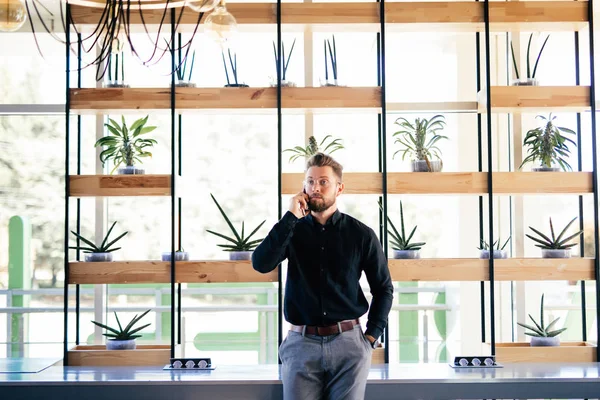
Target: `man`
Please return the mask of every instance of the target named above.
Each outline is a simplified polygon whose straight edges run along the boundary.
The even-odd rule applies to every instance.
[[[289,259],[284,306],[285,319],[291,323],[291,329],[280,347],[281,369],[285,400],[363,399],[372,353],[386,325],[393,298],[393,288],[385,256],[373,230],[355,219],[337,210],[336,198],[343,193],[342,166],[328,155],[317,153],[307,161],[303,191],[291,198],[289,210],[273,228],[253,253],[252,262],[254,269],[263,273],[271,272],[282,260]],[[358,282],[364,270],[373,298],[364,335],[358,320],[370,308]]]

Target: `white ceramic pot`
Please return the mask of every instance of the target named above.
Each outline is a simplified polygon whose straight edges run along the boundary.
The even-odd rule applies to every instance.
[[[553,336],[555,337],[531,337],[531,339],[530,346],[535,347],[542,347],[559,346],[560,344],[560,340],[558,336]]]
[[[145,170],[134,166],[127,166],[119,168],[118,169],[118,174],[125,175],[138,175],[145,174]]]
[[[229,256],[230,260],[251,260],[252,251],[231,251],[230,253],[229,251]]]
[[[539,167],[534,167],[532,170],[535,172],[560,172],[560,168],[556,167],[538,166]]]
[[[541,249],[542,257],[543,258],[570,258],[571,256],[571,249]]]
[[[512,86],[539,86],[539,82],[537,79],[533,78],[522,78],[518,79],[515,79],[511,81]]]
[[[430,160],[429,163],[431,167],[431,171],[430,171],[426,161],[424,160],[412,160],[411,164],[411,168],[412,172],[437,172],[441,172],[443,167],[441,160]]]
[[[189,253],[187,252],[175,252],[175,261],[189,261]],[[161,256],[161,260],[164,261],[171,261],[171,252],[163,252]]]
[[[85,253],[84,256],[85,262],[109,262],[113,260],[113,253],[111,252],[104,252],[100,253]]]
[[[395,250],[394,248],[393,253],[393,258],[396,259],[420,259],[420,251],[418,250]]]
[[[106,349],[109,350],[134,350],[136,347],[136,341],[135,339],[125,340],[119,340],[109,339],[106,343]]]
[[[505,250],[494,250],[493,253],[494,259],[506,259],[507,257],[507,251]],[[490,254],[489,250],[480,250],[480,259],[488,259],[490,258]]]

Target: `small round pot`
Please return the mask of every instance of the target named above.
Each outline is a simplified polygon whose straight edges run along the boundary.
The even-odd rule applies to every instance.
[[[113,80],[111,81],[103,82],[103,84],[102,84],[104,88],[128,88],[131,86],[130,85],[122,81],[117,80]]]
[[[229,259],[232,260],[251,260],[252,251],[233,251],[229,252]]]
[[[534,167],[532,170],[536,172],[560,172],[560,168],[556,167],[538,166],[539,167]]]
[[[118,340],[110,339],[106,341],[106,349],[109,350],[132,350],[136,349],[136,341],[135,339],[125,340]]]
[[[344,86],[342,85],[341,85],[338,79],[327,79],[329,80],[321,81],[320,85],[323,87],[335,87]]]
[[[418,250],[395,250],[394,248],[393,253],[393,258],[396,259],[420,259],[420,251]]]
[[[506,259],[507,257],[507,251],[505,250],[494,250],[493,253],[494,259]],[[480,250],[480,259],[488,259],[490,258],[490,254],[489,250]]]
[[[530,347],[544,347],[559,346],[560,344],[560,340],[558,336],[553,336],[555,337],[531,337]]]
[[[187,252],[175,252],[175,261],[189,261],[189,253]],[[171,261],[171,252],[163,252],[161,256],[161,260],[164,261]]]
[[[180,80],[175,83],[176,88],[177,87],[188,87],[195,88],[197,84],[191,81]]]
[[[441,172],[443,167],[443,164],[441,160],[430,160],[429,163],[431,167],[431,171],[430,171],[426,161],[424,160],[412,160],[411,164],[411,168],[412,172]]]
[[[235,87],[239,88],[240,87],[249,87],[249,85],[245,84],[228,84],[224,86],[227,87],[233,87],[231,88]]]
[[[134,166],[127,166],[119,168],[118,169],[118,174],[125,175],[138,175],[145,174],[145,170]]]
[[[281,83],[281,87],[295,87],[297,86],[295,82],[287,80],[282,80]],[[278,86],[276,80],[275,82],[271,82],[270,85],[272,87],[276,87]]]
[[[522,78],[518,79],[515,79],[511,81],[512,86],[539,86],[539,82],[537,79],[533,78]]]
[[[111,252],[103,252],[101,253],[85,253],[84,258],[86,263],[87,262],[109,262],[113,260],[113,253]]]
[[[541,249],[542,257],[543,258],[570,258],[571,256],[571,249]]]

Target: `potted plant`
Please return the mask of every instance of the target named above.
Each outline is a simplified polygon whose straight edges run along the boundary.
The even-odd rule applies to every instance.
[[[545,46],[548,40],[550,35],[547,36],[541,47],[536,59],[533,70],[531,69],[530,64],[530,56],[531,44],[533,36],[533,32],[529,37],[526,56],[527,65],[527,76],[522,78],[520,77],[515,56],[513,45],[511,40],[511,53],[512,57],[513,65],[515,72],[516,79],[512,81],[512,86],[538,86],[539,83],[535,76],[537,70],[538,64]]]
[[[230,48],[228,51],[228,57],[230,64],[233,79],[234,83],[232,83],[230,79],[224,52],[222,54],[223,63],[226,75],[227,83],[224,87],[248,87],[248,85],[243,83],[238,83],[237,55],[238,54],[234,54],[233,59],[232,57]]]
[[[116,312],[114,313],[117,322],[118,328],[111,327],[96,321],[90,321],[94,324],[108,331],[109,332],[102,334],[108,338],[106,342],[106,350],[134,350],[136,347],[136,338],[141,337],[138,332],[150,325],[149,323],[134,329],[135,325],[151,310],[147,310],[139,316],[136,314],[132,320],[128,323],[124,329],[123,329]]]
[[[192,80],[192,74],[194,65],[195,57],[195,49],[192,54],[192,58],[189,73],[186,80],[186,73],[187,63],[189,58],[187,52],[184,60],[182,64],[180,64],[176,71],[177,81],[175,84],[176,87],[190,87],[195,88],[196,84]]]
[[[241,233],[238,233],[228,217],[211,192],[211,197],[215,203],[223,217],[236,238],[229,237],[223,234],[207,229],[208,232],[232,243],[230,244],[220,244],[217,246],[222,248],[226,251],[230,252],[230,260],[250,260],[252,252],[264,238],[252,240],[250,242],[250,239],[266,221],[265,220],[261,223],[247,236],[244,235],[244,222],[242,222]]]
[[[571,166],[565,158],[571,152],[565,142],[569,142],[576,147],[576,143],[571,139],[563,135],[563,133],[575,135],[573,130],[563,127],[556,126],[553,121],[557,118],[550,113],[548,119],[541,115],[535,117],[543,120],[543,126],[528,131],[524,140],[524,145],[529,146],[528,155],[523,161],[519,168],[529,162],[539,162],[540,166],[532,168],[535,171],[562,171],[572,170]]]
[[[189,253],[184,250],[183,247],[179,246],[181,247],[175,251],[175,261],[189,261]],[[164,261],[171,261],[171,251],[167,251],[169,252],[163,252],[161,256],[161,260]]]
[[[319,144],[314,136],[310,136],[308,145],[306,147],[298,146],[288,149],[283,150],[283,152],[290,152],[294,154],[289,158],[289,162],[293,162],[297,159],[301,157],[305,157],[307,159],[318,152],[329,154],[331,154],[336,151],[344,148],[343,144],[341,143],[341,139],[334,139],[328,144],[323,148],[323,147],[328,139],[332,138],[332,135],[326,135],[323,139]]]
[[[530,314],[528,314],[534,325],[533,326],[518,322],[516,323],[520,326],[531,331],[532,332],[525,332],[526,335],[531,336],[530,346],[536,347],[539,346],[557,346],[561,343],[558,335],[567,329],[566,327],[555,330],[551,330],[559,319],[560,317],[555,319],[546,326],[544,323],[544,294],[542,294],[540,312],[540,324],[537,323]]]
[[[321,83],[321,86],[340,86],[338,80],[338,68],[336,46],[335,40],[335,36],[332,34],[332,40],[326,39],[324,41],[324,47],[325,69],[325,81]],[[331,80],[330,78],[328,64],[328,51],[331,63]]]
[[[390,241],[393,249],[393,259],[420,259],[420,248],[426,244],[426,242],[418,242],[412,243],[410,242],[418,226],[414,227],[408,237],[406,236],[404,222],[402,201],[400,201],[400,207],[401,231],[399,232],[388,215],[387,219],[391,228],[387,230],[391,237]],[[383,212],[383,208],[381,202],[379,202],[379,207]]]
[[[531,226],[529,228],[539,236],[539,238],[527,234],[525,235],[538,244],[535,246],[541,248],[542,254],[542,258],[571,258],[571,248],[578,243],[567,243],[571,240],[583,233],[583,229],[563,239],[564,234],[567,230],[578,217],[575,217],[565,226],[556,238],[555,235],[551,217],[549,218],[551,234],[551,238]]]
[[[103,87],[108,88],[129,88],[130,86],[125,82],[124,71],[124,52],[120,52],[120,60],[119,58],[119,54],[110,54],[108,58],[106,68],[108,72],[108,81],[103,82]],[[121,72],[121,76],[119,78],[119,71]],[[114,74],[112,73],[114,68]]]
[[[107,233],[98,247],[93,241],[92,241],[73,231],[70,232],[87,245],[88,246],[70,246],[69,249],[82,250],[85,254],[85,262],[108,262],[113,260],[113,252],[122,248],[120,247],[116,248],[112,248],[112,246],[129,233],[126,231],[110,242],[107,241],[117,221],[114,221]]]
[[[498,240],[494,242],[491,247],[493,250],[493,257],[496,259],[503,259],[507,258],[507,253],[504,249],[511,239],[510,235],[501,247]],[[481,239],[480,241],[480,245],[478,248],[480,251],[480,259],[490,259],[490,246],[485,240]]]
[[[281,48],[282,52],[281,77],[281,87],[296,87],[296,84],[294,82],[287,80],[287,72],[292,53],[297,39],[294,39],[289,53],[286,58],[284,43],[282,41]],[[279,67],[279,61],[278,54],[275,41],[273,41],[273,46],[275,61],[275,66],[276,72]],[[272,88],[277,86],[277,81],[271,83]],[[277,74],[276,77],[277,80]]]
[[[422,118],[416,118],[414,124],[402,117],[398,118],[395,122],[401,129],[392,135],[397,138],[394,143],[399,143],[404,147],[394,153],[393,158],[401,151],[403,161],[408,154],[412,159],[411,167],[413,172],[440,172],[443,167],[443,163],[441,159],[441,151],[437,146],[438,141],[444,139],[449,139],[445,136],[438,134],[446,125],[443,115],[436,115],[430,119]]]
[[[141,162],[141,158],[146,157],[151,157],[152,153],[146,150],[158,142],[153,139],[142,138],[141,136],[146,134],[156,129],[156,126],[145,126],[148,120],[148,117],[137,119],[128,129],[124,116],[122,116],[122,125],[120,125],[114,120],[109,117],[109,123],[104,124],[107,128],[109,132],[107,136],[101,138],[95,143],[95,147],[104,146],[105,148],[100,155],[100,160],[104,166],[109,160],[113,160],[114,166],[111,174],[117,169],[119,174],[144,174],[144,169],[136,168],[134,162]],[[117,168],[123,163],[125,167]]]

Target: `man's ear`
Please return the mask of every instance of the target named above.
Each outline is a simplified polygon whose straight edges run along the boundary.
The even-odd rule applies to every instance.
[[[340,183],[337,189],[336,197],[342,194],[345,187],[344,183]]]

